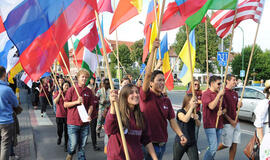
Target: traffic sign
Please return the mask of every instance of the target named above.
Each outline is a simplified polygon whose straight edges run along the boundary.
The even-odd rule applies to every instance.
[[[226,66],[227,64],[228,56],[228,52],[217,52],[217,59],[218,61],[220,66]]]
[[[240,77],[245,77],[245,70],[240,70]]]

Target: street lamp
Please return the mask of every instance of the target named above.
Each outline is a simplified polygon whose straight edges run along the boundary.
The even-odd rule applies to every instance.
[[[243,36],[242,45],[242,53],[241,51],[242,59],[242,70],[244,70],[244,51],[243,53],[244,45],[244,29],[243,31],[242,27],[238,26],[241,31],[242,31],[242,36],[243,34],[242,38]],[[242,76],[242,80],[243,82],[243,78]]]

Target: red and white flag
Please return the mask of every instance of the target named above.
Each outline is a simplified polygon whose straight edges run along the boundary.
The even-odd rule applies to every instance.
[[[21,81],[22,81],[30,88],[32,88],[32,81],[29,76],[28,76],[26,72],[24,72],[21,77]]]
[[[260,22],[261,17],[263,10],[265,0],[246,0],[239,4],[238,3],[237,11],[236,20],[234,28],[235,28],[244,20],[251,19],[258,23]],[[218,36],[222,38],[224,38],[232,32],[233,23],[235,12],[235,10],[220,10],[216,12],[215,12],[212,17],[210,22],[216,30]]]

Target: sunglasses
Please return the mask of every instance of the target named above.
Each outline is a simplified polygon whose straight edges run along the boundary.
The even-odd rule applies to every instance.
[[[193,85],[198,86],[200,84],[195,84]]]

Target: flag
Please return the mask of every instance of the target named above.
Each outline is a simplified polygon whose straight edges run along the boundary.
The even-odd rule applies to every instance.
[[[111,0],[99,0],[97,6],[98,4],[98,11],[99,13],[107,11],[108,12],[113,13],[113,12],[111,4]]]
[[[142,8],[142,0],[119,0],[118,6],[117,7],[114,13],[111,24],[109,33],[111,34],[118,26],[127,21],[133,17],[137,15],[141,12]]]
[[[9,71],[8,80],[8,82],[14,84],[13,78],[20,72],[23,70],[22,66],[20,62],[16,62],[18,63]]]
[[[154,0],[151,0],[149,4],[146,19],[144,29],[145,40],[144,44],[143,53],[142,61],[143,63],[146,59],[149,52],[150,50],[151,52],[153,42],[157,36],[157,27],[155,14],[154,7]],[[158,3],[157,6],[156,4],[157,8],[156,11],[158,16]]]
[[[198,24],[200,23],[202,19],[205,15],[208,9],[218,10],[223,9],[221,10],[230,9],[235,9],[237,2],[237,0],[202,0],[198,1],[190,0],[175,0],[175,2],[173,2],[169,3],[162,20],[162,26],[161,30],[164,31],[174,29],[179,27],[185,24],[185,23],[192,29]]]
[[[101,23],[101,32],[104,38],[104,40],[106,51],[107,54],[112,52],[112,50],[108,42],[104,36],[103,23],[103,16],[102,14]],[[103,56],[103,52],[101,38],[99,34],[99,37],[98,48],[97,48],[99,52],[101,52]]]
[[[67,75],[68,73],[69,70],[70,72],[69,54],[69,51],[68,42],[66,42],[64,46],[63,48],[62,46],[61,53],[63,57],[63,59],[62,58],[60,54],[58,55],[57,60],[59,63],[59,64],[63,71],[64,75]],[[67,71],[67,68],[65,66],[65,64],[67,65],[68,69]],[[64,62],[63,60],[64,59]]]
[[[186,41],[182,49],[179,54],[179,56],[183,62],[184,63],[181,71],[179,76],[183,84],[186,85],[191,81],[190,70],[194,71],[195,65],[196,49],[195,32],[193,29],[190,33],[189,38],[190,44],[189,44],[191,52],[192,64],[192,70],[190,67],[189,52],[188,45],[188,41]]]
[[[164,74],[165,78],[165,80],[167,80],[165,84],[168,89],[168,90],[172,90],[174,87],[174,83],[173,74],[171,73],[171,69],[169,57],[168,42],[168,38],[167,33],[166,33],[162,40],[160,45],[161,55],[163,63],[162,70]]]
[[[237,12],[235,24],[235,28],[244,20],[251,19],[258,23],[260,20],[263,10],[263,8],[265,0],[246,0],[238,5],[237,10]],[[218,36],[222,38],[224,38],[232,32],[233,23],[235,12],[236,11],[226,11],[220,10],[213,14],[213,15],[210,22],[216,30]]]
[[[52,65],[60,50],[64,45],[70,36],[77,33],[94,20],[95,20],[95,15],[94,11],[97,7],[96,1],[90,0],[45,0],[23,0],[25,1],[17,0],[1,0],[1,5],[0,5],[3,16],[3,22],[9,37],[17,48],[20,54],[20,61],[25,71],[34,81],[38,80],[43,73]]]
[[[88,25],[81,31],[80,32],[79,34],[75,35],[77,39],[79,39],[82,44],[87,48],[89,49],[87,50],[93,50],[95,48],[99,41],[98,31],[97,30],[95,21],[93,21]]]
[[[84,47],[82,50],[83,50],[83,55],[81,68],[83,68],[89,71],[90,75],[90,77],[92,77],[96,70],[99,64],[98,59],[97,61],[97,56],[94,49],[92,52],[88,50],[88,49]],[[98,57],[99,55],[99,60],[103,59],[102,58],[102,55],[99,54]],[[87,80],[89,81],[91,79]],[[88,85],[88,81],[87,83]]]
[[[32,88],[32,81],[29,76],[28,76],[26,72],[24,72],[21,77],[21,81],[22,81],[30,88]]]

